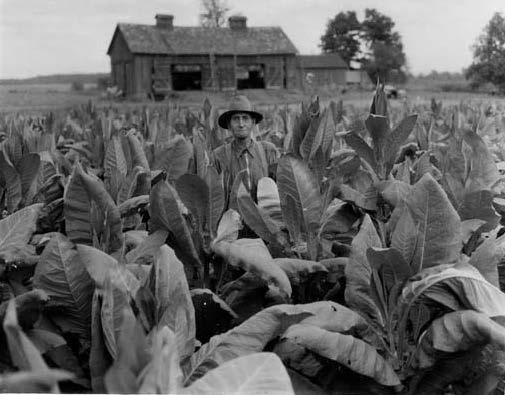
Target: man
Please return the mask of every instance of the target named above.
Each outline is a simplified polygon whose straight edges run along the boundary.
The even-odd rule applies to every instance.
[[[240,95],[234,97],[227,111],[219,116],[218,123],[220,127],[230,130],[233,136],[232,141],[215,149],[213,153],[214,163],[218,172],[223,174],[226,201],[225,208],[237,208],[236,199],[237,190],[241,180],[255,200],[258,180],[269,175],[269,166],[277,162],[279,154],[276,148],[272,143],[265,141],[256,141],[252,135],[255,125],[263,119],[262,114],[256,112],[247,97]]]

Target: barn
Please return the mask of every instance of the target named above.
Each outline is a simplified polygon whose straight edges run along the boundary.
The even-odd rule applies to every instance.
[[[330,53],[332,54],[312,55],[299,55],[297,65],[302,86],[308,83],[317,86],[332,86],[345,85],[348,81],[347,75],[349,70],[347,63],[336,53]]]
[[[272,89],[293,88],[297,87],[297,49],[280,27],[249,27],[245,16],[230,16],[228,27],[217,28],[174,26],[174,16],[166,14],[157,14],[153,25],[119,23],[116,27],[107,52],[111,62],[111,81],[128,96],[145,97],[149,95],[164,97],[169,91],[186,90],[229,90],[255,88],[268,88]]]

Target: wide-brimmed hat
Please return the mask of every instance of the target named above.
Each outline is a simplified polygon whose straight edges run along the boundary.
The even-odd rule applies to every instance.
[[[233,114],[240,113],[247,113],[255,120],[256,124],[260,122],[263,118],[262,114],[255,111],[252,105],[246,96],[238,95],[234,97],[229,105],[229,110],[228,110],[219,116],[218,121],[219,126],[225,129],[228,129],[228,124],[230,119]]]

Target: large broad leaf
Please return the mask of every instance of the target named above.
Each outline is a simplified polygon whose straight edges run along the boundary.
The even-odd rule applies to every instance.
[[[207,170],[205,179],[208,186],[209,194],[209,210],[208,225],[211,237],[211,239],[214,238],[220,218],[223,213],[225,200],[223,182],[223,174],[218,174],[217,170],[211,165]]]
[[[16,303],[14,299],[9,302],[3,324],[3,328],[7,339],[10,355],[13,362],[20,370],[27,370],[35,372],[48,372],[49,368],[41,355],[33,343],[28,338],[19,325],[16,310]],[[58,391],[58,387],[55,383],[50,392]]]
[[[139,166],[148,171],[150,170],[148,162],[143,148],[141,143],[134,133],[128,133],[127,138],[130,150],[130,155],[132,162],[132,168]]]
[[[470,310],[463,310],[446,314],[432,322],[429,329],[429,341],[432,347],[437,350],[450,353],[467,350],[476,345],[483,345],[489,343],[501,349],[505,349],[505,327],[494,321],[485,314]]]
[[[155,393],[164,394],[181,392],[183,377],[179,362],[179,357],[176,337],[172,331],[167,327],[161,327],[158,331],[153,334],[151,349],[152,358],[139,378],[140,383],[138,393]]]
[[[33,282],[35,286],[47,292],[51,299],[48,306],[56,309],[54,318],[60,327],[64,327],[66,331],[73,332],[86,339],[90,339],[91,303],[94,287],[92,280],[72,243],[64,236],[58,233],[53,237],[45,248],[36,267]]]
[[[404,209],[399,208],[400,216],[396,224],[391,237],[391,247],[400,252],[404,260],[410,265],[413,261],[417,243],[419,237],[418,230],[419,225],[416,225],[412,216],[408,208],[404,207]]]
[[[332,332],[310,325],[299,324],[291,326],[284,334],[283,337],[294,340],[298,344],[317,354],[333,360],[341,364],[358,373],[372,378],[382,385],[393,386],[400,385],[400,380],[390,364],[380,355],[374,347],[365,342],[350,335]]]
[[[500,174],[491,154],[482,138],[473,131],[468,130],[463,133],[464,141],[471,147],[471,156],[467,159],[470,163],[470,169],[465,184],[465,188],[467,192],[481,190],[492,189],[500,178]]]
[[[176,180],[177,179],[188,171],[189,166],[189,162],[193,155],[193,147],[182,135],[178,135],[168,143],[168,145],[158,152],[154,168],[166,171],[170,179]]]
[[[418,228],[418,238],[413,261],[413,267],[415,271],[443,264],[455,262],[459,255],[461,248],[461,223],[457,213],[443,190],[430,174],[426,174],[413,186],[411,195],[406,203],[410,210],[414,222]]]
[[[131,311],[125,309],[121,330],[118,341],[118,355],[116,359],[105,375],[104,380],[106,388],[109,393],[136,393],[138,390],[137,378],[151,359],[150,353],[148,351],[148,344],[142,327],[137,321]]]
[[[297,211],[302,213],[302,217],[307,231],[312,232],[318,228],[322,209],[322,201],[318,185],[316,179],[306,164],[301,160],[291,155],[285,155],[278,161],[277,176],[277,181],[279,193],[281,201],[285,201],[286,197],[290,196],[294,199]]]
[[[278,226],[282,226],[283,222],[280,201],[279,193],[276,184],[274,180],[268,177],[263,177],[258,181],[257,192],[257,196],[258,206],[268,214],[268,216],[278,224]]]
[[[172,250],[168,246],[164,245],[159,250],[152,266],[148,284],[150,290],[156,301],[156,307],[155,320],[159,327],[168,326],[175,334],[177,340],[178,350],[178,354],[183,359],[191,355],[194,350],[194,342],[196,330],[195,321],[195,313],[187,281],[184,272],[184,267]]]
[[[207,374],[202,378],[198,380],[186,389],[192,394],[214,394],[218,393],[235,394],[272,393],[289,395],[294,393],[290,379],[280,359],[274,353],[259,353],[241,357],[225,363]]]
[[[217,233],[216,237],[213,241],[214,245],[220,242],[233,242],[238,238],[238,234],[242,226],[240,215],[239,213],[232,209],[228,209],[223,215],[217,229]]]
[[[290,297],[292,290],[288,277],[282,269],[273,262],[273,259],[264,242],[260,239],[239,239],[233,242],[220,242],[213,245],[213,251],[227,260],[231,265],[240,267],[257,275],[266,280],[271,288],[284,295]]]
[[[499,288],[499,284],[498,265],[502,260],[505,255],[505,234],[497,238],[495,236],[495,232],[491,232],[491,237],[487,238],[472,254],[469,263],[478,269],[482,276],[493,285]]]
[[[479,190],[477,191],[465,193],[462,203],[458,208],[458,212],[462,220],[476,219],[480,219],[486,222],[486,226],[482,226],[482,231],[487,232],[491,230],[497,226],[501,218],[493,206],[493,201],[494,193],[489,190]]]
[[[123,245],[123,240],[122,227],[119,209],[115,204],[113,200],[106,190],[104,184],[96,177],[86,174],[78,162],[75,166],[64,196],[64,204],[65,222],[67,235],[72,242],[93,245],[93,239],[92,222],[90,218],[91,207],[93,201],[95,203],[105,224],[102,237],[105,239],[107,252],[112,253],[119,251]]]
[[[6,186],[5,197],[7,209],[8,212],[13,213],[18,207],[23,197],[22,193],[22,189],[20,176],[13,165],[6,158],[4,153],[0,151],[0,170],[2,177],[5,182]]]
[[[134,295],[138,289],[140,285],[135,276],[122,265],[119,264],[116,259],[100,250],[86,245],[77,245],[76,247],[80,260],[95,283],[96,287],[104,289],[108,282],[124,292],[129,294]]]
[[[237,192],[237,203],[241,216],[246,224],[260,237],[268,243],[272,243],[276,241],[275,234],[281,230],[276,223],[269,217],[268,213],[256,204],[242,182],[241,182]]]
[[[353,132],[348,132],[344,137],[345,143],[354,150],[358,154],[360,158],[367,162],[373,169],[377,169],[377,165],[373,150],[362,138]]]
[[[204,228],[208,223],[209,209],[209,189],[205,181],[198,176],[193,174],[184,174],[175,181],[175,186],[182,201],[196,219],[199,226],[199,231],[202,232]]]
[[[57,382],[73,379],[73,374],[63,370],[54,369],[50,369],[46,371],[39,371],[35,372],[31,371],[25,371],[0,375],[0,391],[4,393],[49,393],[54,390]]]
[[[202,376],[208,371],[226,362],[238,357],[262,351],[270,340],[280,335],[290,326],[297,323],[311,315],[304,309],[304,305],[276,305],[263,310],[259,312],[238,326],[223,334],[212,337],[209,342],[202,346],[197,352],[193,354],[188,364],[185,368],[186,385],[192,382]]]
[[[104,159],[104,170],[107,178],[112,175],[116,172],[124,176],[127,174],[128,168],[124,152],[122,148],[120,139],[116,136],[113,136],[110,140],[108,144]]]
[[[151,189],[150,200],[150,218],[151,230],[165,229],[172,233],[175,239],[178,248],[176,251],[185,264],[186,276],[190,282],[201,277],[200,273],[202,265],[197,251],[193,241],[189,227],[180,210],[177,193],[174,188],[166,182],[159,182]]]
[[[168,230],[160,229],[155,232],[149,235],[136,247],[130,251],[126,254],[125,258],[128,264],[143,263],[151,263],[155,255],[159,250],[162,245],[165,244],[168,234]]]
[[[18,211],[8,216],[0,221],[0,252],[5,253],[7,251],[23,251],[36,228],[37,219],[42,208],[43,204],[34,204]],[[15,257],[10,255],[13,261]]]
[[[376,247],[382,247],[381,241],[369,215],[365,215],[359,232],[353,240],[352,245],[352,251],[349,262],[345,269],[346,280],[345,297],[347,304],[366,316],[378,322],[382,322],[384,317],[381,317],[376,305],[373,299],[370,285],[371,281],[372,271],[371,267],[367,259],[366,253],[369,248]]]

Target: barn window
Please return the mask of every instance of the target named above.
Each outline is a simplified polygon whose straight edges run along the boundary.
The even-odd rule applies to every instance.
[[[264,65],[260,64],[249,65],[237,66],[236,71],[237,89],[265,89],[264,72]]]
[[[180,65],[176,64],[172,66],[172,85],[174,90],[202,90],[202,76],[201,65]]]

